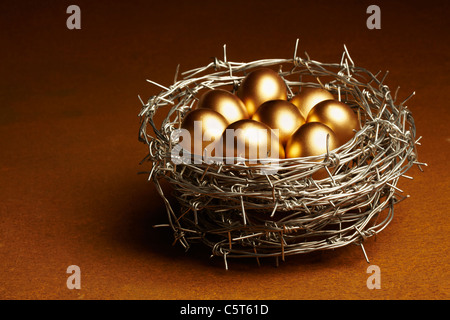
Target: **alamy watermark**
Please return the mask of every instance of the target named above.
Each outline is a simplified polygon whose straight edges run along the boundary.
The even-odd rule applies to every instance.
[[[368,29],[381,29],[381,10],[379,6],[375,5],[371,5],[367,8],[366,12],[367,14],[371,14],[368,18],[366,22],[366,25]]]
[[[71,15],[66,19],[66,25],[68,29],[72,30],[76,29],[77,30],[81,29],[81,8],[77,5],[71,5],[66,8],[66,13]],[[372,30],[375,29],[381,29],[381,8],[377,5],[371,5],[366,8],[366,13],[371,15],[366,19],[366,24],[367,28]]]
[[[67,18],[66,22],[66,25],[69,30],[77,29],[81,29],[81,10],[79,6],[75,5],[70,5],[69,7],[68,5],[66,12],[68,14],[72,14]]]
[[[67,288],[72,290],[73,289],[81,289],[81,270],[79,266],[75,265],[71,265],[67,268],[66,273],[71,274],[67,279],[66,284]]]
[[[366,284],[368,289],[381,289],[381,274],[380,267],[376,265],[370,265],[365,272],[371,275],[367,278]]]

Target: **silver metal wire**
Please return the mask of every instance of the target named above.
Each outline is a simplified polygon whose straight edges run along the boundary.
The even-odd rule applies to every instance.
[[[397,185],[400,177],[412,178],[404,174],[414,165],[427,165],[417,161],[416,145],[419,145],[413,117],[405,103],[414,93],[401,103],[396,102],[397,90],[393,99],[388,86],[383,83],[387,73],[379,81],[378,76],[354,64],[345,46],[340,63],[324,63],[305,58],[297,57],[298,43],[297,39],[293,59],[267,59],[243,63],[227,61],[225,45],[223,60],[216,58],[206,66],[183,72],[182,79],[178,80],[179,65],[176,71],[173,84],[168,87],[149,81],[163,90],[143,104],[139,115],[141,119],[139,139],[148,145],[148,153],[141,163],[151,163],[148,179],[153,181],[167,209],[168,224],[163,225],[172,229],[175,241],[181,243],[187,250],[193,242],[202,242],[212,249],[212,256],[222,256],[227,269],[227,258],[254,257],[259,262],[261,257],[282,257],[319,250],[332,249],[352,244],[358,244],[382,231],[393,219],[395,204],[407,197]],[[235,90],[248,72],[261,67],[277,68],[288,88],[288,99],[304,87],[323,87],[335,94],[357,112],[362,129],[346,144],[321,156],[279,160],[275,174],[267,174],[262,166],[246,166],[245,164],[205,163],[204,158],[200,164],[189,163],[175,164],[171,161],[171,150],[174,144],[172,132],[179,127],[184,115],[194,107],[200,90],[230,86]],[[165,179],[172,187],[177,203],[170,203],[161,186],[160,179]],[[328,177],[318,180],[312,178],[313,173],[324,168],[328,173]],[[160,128],[156,127],[154,117],[164,112],[164,119]],[[366,251],[361,247],[367,260]]]

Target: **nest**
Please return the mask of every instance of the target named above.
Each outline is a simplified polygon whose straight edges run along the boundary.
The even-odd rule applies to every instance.
[[[417,161],[416,147],[419,143],[412,114],[405,104],[414,93],[400,103],[396,103],[398,88],[393,96],[388,86],[383,83],[387,75],[374,74],[363,68],[355,66],[346,47],[339,63],[324,63],[311,60],[306,52],[303,57],[297,56],[298,40],[292,59],[270,59],[241,63],[227,61],[225,45],[223,60],[216,58],[208,65],[182,73],[183,78],[178,81],[178,65],[173,85],[169,87],[147,80],[163,90],[142,104],[139,139],[147,144],[149,152],[142,162],[150,163],[149,180],[153,181],[166,206],[168,223],[163,225],[172,229],[175,240],[188,249],[192,243],[201,242],[211,248],[212,256],[222,256],[227,269],[227,258],[249,257],[258,259],[264,257],[284,258],[291,255],[341,247],[354,243],[360,245],[367,260],[363,242],[383,230],[393,218],[395,204],[407,197],[397,185],[401,177],[412,179],[404,173],[414,165],[427,165]],[[244,161],[231,164],[201,158],[194,161],[174,161],[171,151],[178,139],[172,133],[179,128],[184,115],[193,108],[202,91],[206,89],[228,88],[235,92],[246,73],[261,67],[276,68],[287,85],[289,98],[305,87],[322,87],[337,95],[338,99],[350,105],[358,115],[361,128],[349,142],[320,156],[284,159],[270,165],[271,171],[265,165],[247,166]],[[161,186],[160,179],[164,179],[170,184],[177,203],[170,203]],[[156,128],[155,117],[163,112],[164,119],[160,127]],[[313,174],[319,170],[327,174],[318,179]]]

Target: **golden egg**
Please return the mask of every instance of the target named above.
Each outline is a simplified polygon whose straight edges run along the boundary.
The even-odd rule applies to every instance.
[[[223,133],[220,141],[223,149],[223,157],[231,158],[234,157],[240,157],[251,160],[254,159],[280,159],[284,158],[284,150],[277,136],[270,127],[263,123],[249,119],[244,119],[233,123],[228,126]],[[231,163],[229,159],[225,159],[225,163]],[[255,163],[257,162],[250,161],[247,163]]]
[[[309,122],[320,122],[331,128],[335,133],[339,143],[341,145],[347,142],[353,137],[355,133],[353,130],[359,130],[359,122],[356,113],[345,103],[335,100],[326,100],[319,103],[310,111],[306,121]]]
[[[278,129],[278,134],[281,144],[285,145],[290,136],[302,125],[305,123],[305,120],[296,106],[285,100],[271,100],[263,103],[256,111],[253,115],[252,119],[266,124],[273,129]]]
[[[329,134],[328,150],[331,151],[339,146],[337,138],[333,130],[324,124],[317,122],[310,122],[303,125],[293,133],[287,142],[285,150],[286,154],[286,158],[294,158],[312,156],[317,156],[327,152],[327,137]]]
[[[237,92],[237,94],[246,106],[249,116],[252,116],[260,105],[266,101],[279,99],[283,100],[287,100],[287,88],[285,83],[278,73],[269,68],[260,68],[249,73],[242,81]]]
[[[206,92],[201,96],[197,105],[197,109],[202,108],[206,108],[211,109],[223,115],[228,122],[231,123],[243,119],[249,118],[247,110],[244,104],[239,97],[228,91],[221,89],[215,89]]]
[[[181,125],[181,129],[185,129],[188,136],[183,135],[183,138],[179,145],[193,154],[204,156],[204,150],[207,146],[209,150],[214,142],[214,141],[218,141],[228,124],[227,120],[219,113],[210,109],[196,109],[188,112],[183,119]]]
[[[305,87],[289,101],[297,106],[305,119],[306,119],[311,109],[318,103],[325,100],[334,99],[334,96],[328,91],[324,89],[320,88],[307,88]]]

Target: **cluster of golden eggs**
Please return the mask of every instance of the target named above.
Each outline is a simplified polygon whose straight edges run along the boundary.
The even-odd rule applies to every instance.
[[[327,144],[330,151],[342,145],[352,138],[359,127],[359,122],[356,114],[348,105],[336,99],[332,93],[325,89],[305,87],[297,94],[288,100],[288,90],[285,82],[278,73],[269,68],[261,68],[248,73],[244,78],[235,94],[223,89],[211,89],[201,96],[195,108],[187,113],[181,124],[181,128],[188,130],[191,134],[190,147],[199,143],[202,155],[204,149],[211,146],[211,140],[221,144],[224,156],[231,154],[235,157],[251,158],[248,151],[256,144],[257,149],[267,150],[267,156],[273,158],[294,158],[319,155],[327,152]],[[195,121],[201,121],[201,141],[194,141],[194,125]],[[227,144],[226,129],[239,130],[239,134],[233,137],[235,143]],[[244,154],[237,154],[236,144],[245,145]],[[254,132],[264,132],[256,129],[265,129],[266,134],[262,135]],[[230,151],[226,149],[231,145],[235,147]]]

